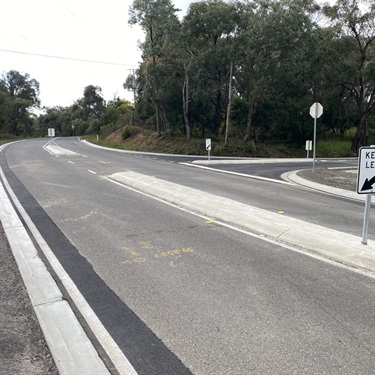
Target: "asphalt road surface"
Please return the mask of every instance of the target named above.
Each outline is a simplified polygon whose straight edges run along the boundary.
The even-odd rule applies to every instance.
[[[92,148],[72,138],[55,141],[63,148],[77,153],[50,154],[43,147],[47,140],[34,140],[10,145],[0,155],[1,166],[13,190],[46,241],[103,324],[139,374],[216,374],[371,374],[375,365],[374,335],[375,323],[375,279],[252,235],[210,222],[206,219],[178,209],[109,181],[106,177],[117,172],[130,170],[195,188],[275,212],[282,211],[287,215],[334,229],[359,235],[361,228],[364,207],[360,203],[323,194],[287,184],[226,175],[179,164],[174,160],[141,157]],[[107,365],[115,375],[115,367],[99,343],[94,342]]]

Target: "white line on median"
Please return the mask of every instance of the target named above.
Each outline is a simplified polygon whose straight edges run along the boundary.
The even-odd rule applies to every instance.
[[[179,163],[179,164],[197,168],[204,169],[217,172],[234,175],[244,177],[260,180],[265,181],[277,183],[281,184],[292,185],[292,184],[286,181],[278,180],[264,177],[247,174],[230,171],[218,169],[214,168],[190,163],[186,163],[182,162],[183,163]]]

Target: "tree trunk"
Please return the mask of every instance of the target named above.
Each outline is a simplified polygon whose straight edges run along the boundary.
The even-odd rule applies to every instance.
[[[225,138],[225,148],[229,147],[228,146],[229,129],[230,121],[231,104],[232,98],[232,85],[233,67],[233,63],[231,63],[230,68],[229,84],[228,95],[228,99],[227,114],[226,119]]]
[[[221,109],[222,103],[222,97],[221,92],[219,89],[217,92],[215,103],[215,109],[214,124],[213,131],[214,135],[218,136],[222,118],[222,107]]]
[[[186,131],[186,135],[188,142],[191,138],[191,126],[189,120],[189,78],[188,73],[186,67],[185,70],[185,76],[183,88],[183,115]]]
[[[248,107],[248,111],[246,129],[246,133],[244,137],[244,141],[245,143],[249,140],[252,128],[253,120],[254,115],[256,111],[256,107],[255,102],[253,99],[254,98],[250,98]]]
[[[163,132],[169,134],[169,126],[165,110],[164,108],[160,110],[161,118],[161,127]]]
[[[160,116],[160,112],[159,105],[157,104],[155,104],[155,108],[156,124],[156,128],[158,136],[161,136],[161,129]]]
[[[362,114],[360,121],[357,127],[356,133],[352,142],[351,149],[354,152],[358,155],[360,147],[368,145],[368,141],[369,135],[367,119],[368,119],[368,115],[366,114]]]

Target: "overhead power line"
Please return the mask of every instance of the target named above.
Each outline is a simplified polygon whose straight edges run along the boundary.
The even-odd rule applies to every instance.
[[[18,54],[28,55],[47,58],[52,58],[57,59],[74,61],[90,63],[101,64],[116,66],[121,66],[134,68],[135,66],[134,65],[118,63],[109,62],[103,61],[93,60],[74,58],[59,56],[50,55],[42,54],[32,53],[21,51],[8,50],[4,49],[0,49],[1,52],[13,53]]]

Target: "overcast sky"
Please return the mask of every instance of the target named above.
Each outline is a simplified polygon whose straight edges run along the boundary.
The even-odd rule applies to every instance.
[[[121,86],[132,69],[136,69],[140,61],[140,52],[138,48],[138,41],[143,39],[143,32],[137,27],[128,27],[128,10],[132,0],[107,0],[103,1],[81,0],[0,0],[1,17],[0,28],[0,75],[14,69],[23,74],[27,73],[40,83],[40,97],[42,106],[51,107],[57,105],[68,106],[83,95],[84,87],[93,84],[102,88],[104,98],[108,101],[117,96],[132,101],[132,93],[125,91]],[[33,54],[107,62],[121,65],[98,64],[37,56]],[[177,8],[185,10],[191,1],[185,0],[172,1]]]

